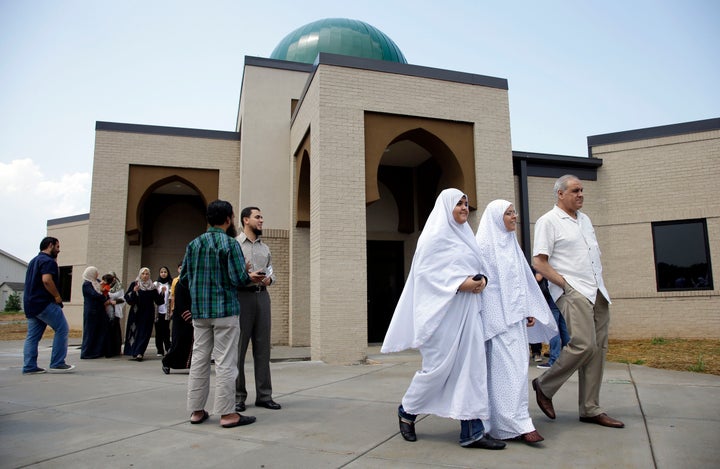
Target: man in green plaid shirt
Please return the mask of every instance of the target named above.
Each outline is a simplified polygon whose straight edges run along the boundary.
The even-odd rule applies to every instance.
[[[214,414],[220,414],[221,427],[229,428],[253,423],[256,418],[235,413],[235,382],[237,375],[240,306],[237,296],[237,288],[262,280],[255,274],[248,275],[244,257],[240,246],[234,238],[237,233],[232,205],[227,201],[217,200],[208,205],[207,212],[208,230],[188,244],[182,266],[181,283],[189,289],[192,301],[192,314],[194,330],[194,340],[191,365],[188,382],[188,408],[192,413],[190,419],[191,424],[199,424],[208,419],[209,415],[205,408],[209,393],[211,358],[214,350],[216,376]]]

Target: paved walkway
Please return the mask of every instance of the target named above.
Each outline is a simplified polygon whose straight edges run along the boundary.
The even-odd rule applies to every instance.
[[[163,374],[155,356],[139,364],[122,358],[80,361],[77,344],[72,339],[68,361],[78,366],[74,374],[21,375],[22,341],[0,341],[0,467],[105,468],[191,468],[220,467],[261,468],[467,468],[471,467],[536,468],[693,468],[716,467],[720,458],[720,377],[686,372],[661,371],[640,366],[608,363],[601,398],[611,415],[626,422],[625,429],[611,429],[579,422],[576,409],[577,387],[574,378],[554,398],[558,419],[551,421],[540,412],[531,395],[530,412],[539,431],[547,440],[536,447],[511,442],[504,451],[464,449],[458,445],[459,423],[427,415],[417,423],[418,443],[408,443],[398,434],[396,407],[420,362],[417,352],[383,355],[371,347],[367,365],[337,366],[302,360],[309,350],[274,347],[272,368],[275,399],[284,406],[279,412],[249,406],[246,413],[258,417],[254,425],[229,429],[219,427],[219,416],[213,415],[203,425],[190,425],[185,407],[187,374],[180,373]],[[41,342],[39,366],[48,366],[50,341]],[[540,373],[534,366],[530,368],[530,380]]]

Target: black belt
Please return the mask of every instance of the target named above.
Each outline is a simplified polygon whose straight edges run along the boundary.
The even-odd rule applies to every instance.
[[[241,287],[238,289],[239,291],[254,292],[259,292],[264,291],[266,290],[266,286],[262,285],[255,285],[257,286]]]

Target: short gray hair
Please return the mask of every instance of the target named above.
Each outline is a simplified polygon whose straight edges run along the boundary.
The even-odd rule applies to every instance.
[[[572,180],[580,180],[577,176],[570,174],[566,174],[557,179],[554,185],[554,197],[557,202],[558,198],[558,191],[562,190],[563,191],[567,190],[568,182]]]

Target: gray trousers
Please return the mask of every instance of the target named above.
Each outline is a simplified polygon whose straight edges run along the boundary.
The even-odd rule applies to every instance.
[[[542,393],[551,398],[568,379],[577,371],[579,384],[579,416],[584,417],[592,417],[604,412],[599,403],[600,392],[608,344],[608,332],[610,316],[608,302],[598,290],[596,303],[592,304],[587,298],[568,286],[567,292],[555,301],[565,319],[571,340],[562,350],[556,362],[543,374],[537,379]]]
[[[238,296],[241,306],[240,321],[240,339],[238,343],[238,375],[236,381],[236,402],[245,402],[248,395],[244,370],[245,359],[249,343],[252,341],[252,349],[256,395],[255,402],[266,402],[272,400],[272,387],[270,369],[271,313],[270,295],[266,290],[257,292],[247,291],[239,291]]]

